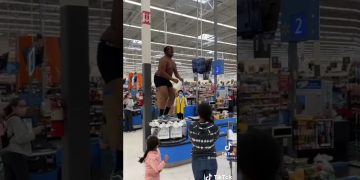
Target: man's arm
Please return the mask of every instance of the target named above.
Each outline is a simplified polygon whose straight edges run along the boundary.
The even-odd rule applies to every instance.
[[[179,74],[177,70],[177,66],[175,62],[174,65],[175,63],[174,73],[176,78],[178,78],[182,83],[183,81],[183,80]]]
[[[173,80],[174,78],[167,73],[166,70],[166,66],[168,62],[166,60],[162,59],[160,59],[158,72],[160,76],[164,78],[169,80]]]

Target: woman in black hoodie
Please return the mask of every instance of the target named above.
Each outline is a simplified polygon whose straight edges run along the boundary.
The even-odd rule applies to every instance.
[[[193,146],[192,151],[192,167],[195,180],[202,180],[207,179],[211,180],[215,179],[215,175],[217,174],[217,167],[216,152],[215,143],[219,136],[219,129],[214,123],[212,119],[212,109],[210,105],[206,104],[199,104],[198,107],[198,113],[201,119],[197,122],[194,122],[190,127],[189,132],[190,140]]]

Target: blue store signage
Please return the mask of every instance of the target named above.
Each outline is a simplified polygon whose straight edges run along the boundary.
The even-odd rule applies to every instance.
[[[322,84],[321,80],[299,80],[298,82],[297,80],[296,88],[299,89],[322,89]]]
[[[294,42],[312,40],[319,40],[319,26],[320,22],[319,19],[320,15],[319,14],[320,10],[319,0],[283,0],[281,15],[281,38],[282,42]]]
[[[212,68],[213,72],[212,73],[213,75],[217,75],[224,74],[224,60],[220,59],[213,61],[212,64]]]

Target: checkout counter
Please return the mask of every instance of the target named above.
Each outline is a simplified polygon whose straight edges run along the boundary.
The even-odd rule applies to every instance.
[[[141,129],[142,127],[142,121],[141,114],[141,110],[140,108],[138,109],[134,109],[132,110],[133,124],[133,129]]]
[[[132,113],[133,129],[141,129],[142,127],[142,116],[141,112],[142,113],[140,108],[134,108],[132,111],[131,109]],[[124,125],[125,128],[125,121],[123,121]],[[123,114],[125,111],[126,110],[123,110]],[[125,117],[124,113],[123,116],[124,117]]]

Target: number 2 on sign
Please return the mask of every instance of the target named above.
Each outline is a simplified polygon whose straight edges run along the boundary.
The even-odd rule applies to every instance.
[[[296,34],[301,34],[304,32],[300,29],[302,29],[303,20],[300,18],[296,18],[297,27],[295,33]]]

